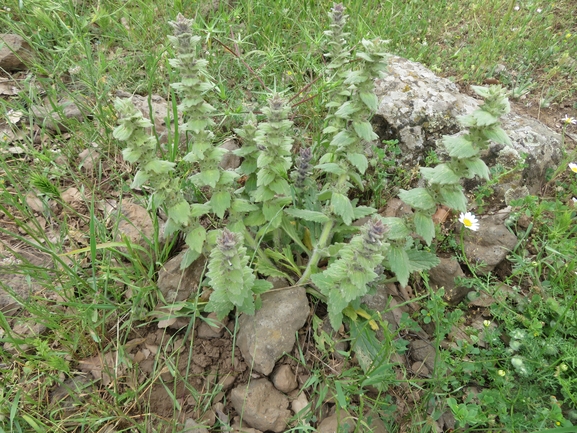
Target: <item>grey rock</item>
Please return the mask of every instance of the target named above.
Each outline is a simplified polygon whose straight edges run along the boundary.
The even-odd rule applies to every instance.
[[[31,59],[31,52],[29,44],[20,36],[15,34],[0,34],[0,70],[4,70],[10,72],[27,69],[26,64]]]
[[[221,321],[218,320],[216,313],[210,313],[207,317],[208,320],[202,320],[199,325],[197,329],[197,336],[200,338],[220,338],[223,334],[227,324],[228,324],[228,318],[226,317]]]
[[[368,423],[370,428],[370,432],[375,433],[389,433],[389,431],[385,424],[377,414],[373,413],[368,413],[364,418],[367,422]]]
[[[22,263],[36,267],[49,269],[53,267],[53,259],[48,255],[36,250],[16,250],[13,254],[6,251],[0,254],[0,280],[2,283],[0,286],[0,311],[8,316],[14,315],[33,292],[38,291],[42,288],[42,273],[38,270],[30,270],[30,276],[27,272],[23,273]],[[49,274],[45,274],[46,278],[49,278]]]
[[[298,385],[296,379],[296,377],[292,370],[290,366],[285,364],[280,364],[275,370],[272,374],[271,378],[272,382],[276,389],[283,392],[287,394],[296,389]]]
[[[404,304],[405,300],[400,297],[394,283],[387,283],[389,284],[377,286],[375,293],[370,295],[366,295],[361,298],[361,300],[368,308],[382,313],[382,317],[390,324],[392,330],[398,329],[403,312],[409,312],[410,308],[406,305],[398,305],[400,304]]]
[[[126,238],[132,243],[141,246],[150,252],[152,239],[154,232],[154,228],[152,220],[147,210],[143,207],[135,203],[124,201],[119,206],[116,212],[112,213],[111,216],[117,223],[117,229],[114,236],[115,240],[119,242]],[[150,260],[146,252],[137,249],[136,252],[143,261]],[[128,252],[125,248],[124,251]]]
[[[31,107],[32,114],[35,116],[36,122],[56,133],[62,133],[70,130],[70,123],[66,120],[73,119],[79,122],[84,120],[85,116],[78,103],[68,98],[63,98],[57,101],[55,108],[49,99],[46,99],[42,105],[35,105]]]
[[[305,289],[301,287],[283,289],[262,294],[262,307],[252,316],[244,314],[239,318],[239,330],[237,338],[237,344],[244,358],[245,362],[258,372],[268,376],[272,371],[276,362],[285,353],[291,351],[295,342],[295,332],[304,325],[309,313],[309,307]]]
[[[379,99],[379,109],[373,121],[377,133],[381,139],[399,139],[403,155],[403,162],[414,165],[423,160],[428,149],[435,149],[443,135],[457,134],[461,129],[456,117],[473,112],[482,101],[461,93],[455,84],[448,80],[437,76],[423,65],[393,55],[389,59],[390,71],[385,78],[376,80],[376,92]],[[562,140],[559,134],[532,118],[511,113],[502,119],[502,126],[511,139],[513,152],[505,150],[503,146],[493,146],[484,158],[491,166],[491,159],[502,158],[510,158],[513,165],[516,161],[514,155],[527,154],[527,165],[519,179],[509,187],[526,186],[532,195],[538,191],[548,168],[554,168],[560,163],[562,154]]]
[[[181,433],[209,433],[209,430],[203,426],[192,419],[188,418],[190,419],[186,419],[185,423],[184,428]]]
[[[164,264],[159,273],[157,285],[165,300],[168,304],[183,301],[189,298],[193,291],[198,289],[204,269],[206,261],[202,256],[185,269],[181,271],[180,266],[186,252],[187,251],[183,251]]]
[[[50,403],[52,407],[58,407],[65,413],[73,412],[75,408],[79,408],[85,404],[87,396],[91,395],[94,387],[91,380],[84,376],[75,376],[67,379],[60,385],[50,392]]]
[[[444,288],[445,292],[444,299],[451,304],[456,304],[463,300],[467,294],[472,289],[465,287],[456,285],[455,278],[460,277],[464,277],[465,275],[460,266],[458,261],[454,257],[448,258],[440,257],[440,264],[429,270],[429,277],[434,289]]]
[[[79,162],[79,166],[85,171],[89,173],[93,172],[97,166],[100,160],[100,154],[93,148],[87,148],[81,152],[78,156]]]
[[[472,266],[479,265],[483,265],[475,268],[475,273],[485,275],[492,271],[498,264],[506,258],[507,254],[514,249],[517,243],[517,237],[510,232],[504,223],[511,211],[511,208],[506,208],[493,215],[484,216],[479,219],[479,230],[476,232],[466,230],[464,241],[465,253],[469,262]]]
[[[422,340],[413,340],[409,345],[411,356],[415,361],[422,361],[431,373],[434,371],[436,351],[431,342]]]
[[[309,404],[306,394],[303,392],[299,392],[295,390],[291,395],[293,399],[291,402],[291,408],[293,412],[297,415],[306,408]],[[310,407],[309,410],[300,414],[300,416],[304,418],[306,414],[310,412]]]
[[[242,414],[242,419],[247,422],[250,426],[262,431],[271,430],[275,432],[281,432],[286,430],[287,423],[291,416],[290,410],[288,410],[289,402],[287,397],[279,391],[266,379],[259,379],[251,382],[247,385],[242,385],[233,389],[230,395],[231,402],[237,413]]]
[[[241,165],[241,158],[233,153],[233,151],[239,149],[240,147],[237,140],[233,138],[227,138],[220,146],[220,147],[229,151],[223,157],[220,163],[220,167],[226,170],[234,170]]]
[[[353,432],[355,429],[356,422],[354,418],[347,412],[343,410],[339,410],[321,421],[317,428],[317,433],[342,433]]]

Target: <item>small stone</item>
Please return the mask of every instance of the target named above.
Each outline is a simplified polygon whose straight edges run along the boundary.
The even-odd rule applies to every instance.
[[[180,266],[186,253],[186,249],[165,263],[159,271],[157,285],[165,301],[169,304],[183,301],[189,298],[197,289],[205,268],[206,259],[202,256],[185,269],[181,271]]]
[[[291,417],[291,413],[288,409],[289,402],[286,396],[279,391],[266,379],[258,379],[249,383],[235,388],[231,392],[230,397],[232,404],[237,412],[243,415],[243,421],[246,421],[250,426],[263,431],[270,430],[274,432],[281,432],[285,431],[288,421]]]
[[[118,221],[117,228],[115,235],[115,241],[123,241],[125,238],[132,243],[143,247],[149,251],[151,247],[152,238],[154,234],[154,228],[152,220],[147,210],[140,205],[126,201],[119,205],[121,211],[111,214]],[[141,259],[145,261],[149,260],[147,255],[144,251],[138,250],[133,250],[139,255]],[[123,246],[123,251],[127,251]]]
[[[96,150],[92,148],[87,148],[80,153],[78,157],[79,161],[80,168],[87,172],[93,172],[100,158],[100,154]]]
[[[181,433],[209,433],[208,429],[203,426],[192,419],[187,419],[185,422],[184,428]]]
[[[436,351],[431,342],[420,340],[414,340],[409,345],[410,351],[412,358],[416,361],[422,361],[429,370],[430,372],[434,371]]]
[[[425,377],[429,376],[429,370],[425,364],[421,361],[415,361],[411,366],[411,370],[416,374],[420,376]]]
[[[200,324],[197,330],[198,334],[196,335],[200,338],[221,338],[228,323],[228,318],[226,317],[221,321],[218,320],[216,313],[210,313],[205,320],[201,320]]]
[[[0,34],[0,70],[11,72],[27,69],[26,64],[31,59],[31,50],[29,45],[21,36],[14,34]]]
[[[223,391],[228,391],[233,385],[236,379],[235,376],[229,374],[229,375],[224,376],[219,379],[218,384],[221,385]]]
[[[67,379],[60,385],[50,392],[50,404],[53,406],[57,406],[67,413],[73,412],[75,408],[81,409],[81,407],[85,404],[87,396],[91,395],[92,387],[91,380],[84,376],[75,376]]]
[[[356,422],[354,418],[349,413],[344,410],[339,410],[321,421],[317,428],[317,433],[334,433],[338,432],[347,433],[355,431]]]
[[[221,160],[220,167],[226,170],[234,170],[240,166],[241,162],[241,158],[233,153],[233,151],[239,149],[239,145],[236,139],[230,138],[223,142],[220,146],[220,148],[228,150]]]
[[[293,412],[297,415],[306,408],[309,403],[309,402],[305,393],[301,392],[299,393],[295,391],[298,395],[292,400],[291,404],[291,408]],[[304,416],[304,414],[300,414],[300,416]]]
[[[295,332],[305,324],[310,310],[305,289],[301,287],[285,289],[264,293],[262,297],[262,307],[252,316],[243,314],[239,319],[239,330],[237,340],[237,344],[240,349],[246,363],[252,366],[255,371],[268,376],[272,371],[277,360],[281,358],[283,354],[291,351],[295,342]],[[286,285],[286,282],[280,282],[280,286]]]
[[[78,189],[74,187],[70,187],[61,194],[61,198],[64,203],[68,204],[71,208],[77,212],[85,208],[84,201],[82,195]]]
[[[440,257],[440,264],[429,270],[430,280],[434,288],[437,289],[443,287],[445,291],[444,298],[446,302],[454,305],[459,303],[472,289],[464,286],[457,286],[455,282],[457,277],[464,277],[465,275],[460,266],[459,262],[453,257],[450,258]]]
[[[277,367],[273,373],[271,377],[272,382],[278,390],[288,394],[292,391],[297,388],[298,384],[297,385],[296,377],[289,365],[283,364]]]
[[[28,206],[32,211],[40,213],[43,213],[45,208],[44,209],[44,204],[42,200],[36,196],[37,195],[33,192],[28,192],[26,195],[26,202]]]

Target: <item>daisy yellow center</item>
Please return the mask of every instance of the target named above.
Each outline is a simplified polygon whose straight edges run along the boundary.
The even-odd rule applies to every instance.
[[[573,166],[571,168],[572,171],[577,173],[577,165]]]
[[[468,218],[464,218],[463,220],[463,224],[467,227],[471,227],[473,225],[473,221]]]

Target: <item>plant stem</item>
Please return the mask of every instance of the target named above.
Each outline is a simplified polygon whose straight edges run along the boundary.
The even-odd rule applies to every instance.
[[[305,284],[308,280],[313,271],[316,267],[322,255],[322,251],[325,247],[331,236],[331,232],[335,224],[334,219],[325,223],[319,239],[313,251],[313,253],[309,260],[307,267],[301,277],[297,283],[297,285],[301,285]]]

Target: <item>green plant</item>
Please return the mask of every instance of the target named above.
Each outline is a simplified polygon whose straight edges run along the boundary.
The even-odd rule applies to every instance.
[[[139,166],[133,184],[134,188],[146,182],[153,188],[152,207],[166,206],[168,218],[166,236],[182,231],[189,249],[182,266],[187,266],[201,254],[215,244],[216,232],[206,230],[199,219],[213,214],[232,231],[241,234],[246,244],[258,256],[256,268],[261,272],[272,274],[269,257],[278,257],[283,238],[290,238],[308,258],[297,284],[304,285],[314,283],[327,301],[332,325],[336,329],[341,325],[343,311],[350,305],[358,308],[359,298],[370,291],[370,283],[377,277],[373,270],[382,264],[393,273],[402,285],[406,285],[411,272],[425,270],[439,263],[434,254],[423,249],[411,236],[414,231],[429,246],[436,232],[432,217],[439,203],[464,212],[467,204],[460,182],[462,178],[488,178],[489,170],[478,154],[492,141],[504,144],[510,142],[498,123],[499,116],[508,112],[509,106],[504,93],[499,87],[473,88],[486,102],[472,114],[460,118],[460,123],[470,131],[462,136],[445,138],[443,142],[451,159],[432,168],[420,168],[427,185],[410,191],[402,190],[399,197],[416,210],[414,216],[407,219],[374,217],[347,245],[337,241],[345,235],[354,232],[353,221],[375,213],[375,208],[360,205],[348,196],[354,187],[363,190],[362,177],[369,165],[363,146],[378,139],[369,120],[378,107],[373,80],[382,74],[386,66],[386,55],[380,42],[363,40],[355,62],[351,61],[351,49],[347,47],[343,28],[347,19],[342,5],[335,5],[330,14],[332,28],[328,32],[331,62],[328,66],[331,89],[328,93],[326,123],[321,140],[310,150],[302,150],[294,176],[288,176],[292,166],[293,122],[288,119],[289,108],[278,94],[270,95],[268,107],[261,109],[266,119],[257,124],[252,114],[238,133],[247,140],[247,147],[236,152],[246,159],[238,171],[248,177],[245,187],[235,190],[233,183],[240,173],[222,169],[219,164],[226,150],[217,147],[212,133],[214,108],[205,100],[214,85],[206,69],[207,61],[197,56],[199,37],[192,35],[192,22],[179,15],[172,25],[175,36],[170,37],[178,57],[170,62],[181,73],[181,82],[172,85],[182,99],[178,107],[186,119],[181,129],[190,135],[188,153],[177,163],[164,161],[156,156],[153,138],[144,131],[151,125],[131,106],[130,101],[117,101],[120,118],[114,136],[128,145],[123,151],[124,159]],[[247,313],[252,312],[252,282],[243,283],[243,293],[234,302],[218,278],[210,278],[209,283],[214,291],[207,308],[223,316],[234,306]],[[204,188],[210,198],[206,203],[188,203],[179,186],[185,181],[177,165],[185,167],[189,164],[195,173],[189,179],[198,188]],[[322,184],[320,193],[314,194],[306,186],[308,177]],[[216,269],[223,258],[214,252],[209,258],[209,269]],[[327,269],[319,273],[318,263],[329,255],[330,261]],[[285,261],[292,261],[293,250],[285,254]],[[239,264],[238,272],[245,273],[250,268]],[[309,234],[308,247],[303,240]],[[351,266],[357,272],[347,273]]]

